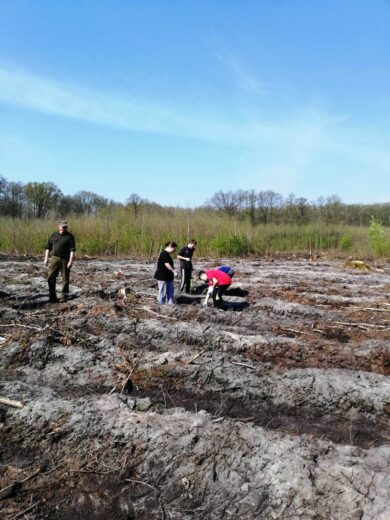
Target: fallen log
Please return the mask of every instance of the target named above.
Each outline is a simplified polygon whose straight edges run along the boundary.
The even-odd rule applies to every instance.
[[[46,325],[44,328],[40,327],[32,326],[16,323],[11,323],[13,324],[1,324],[0,326],[5,328],[8,327],[18,327],[25,328],[33,330],[42,331],[46,329],[47,327]]]
[[[14,517],[14,520],[15,520],[22,517],[28,512],[35,508],[36,507],[40,504],[40,501],[38,501],[31,506],[19,513]]]
[[[238,362],[231,361],[229,362],[235,365],[240,366],[253,370],[255,370],[255,367],[252,366],[247,364]]]
[[[366,329],[366,330],[371,329],[384,330],[385,326],[378,324],[376,325],[364,323],[343,322],[336,321],[334,323],[339,325],[356,327]]]
[[[0,500],[4,500],[11,497],[15,495],[17,490],[20,486],[20,484],[16,482],[12,482],[11,484],[6,487],[1,489],[0,492]]]
[[[169,319],[177,321],[178,319],[179,318],[163,315],[154,311],[148,307],[146,306],[142,306],[141,309],[145,310],[145,311],[164,319]]]
[[[22,484],[23,484],[28,481],[33,479],[35,477],[41,472],[41,468],[38,468],[33,474],[20,481],[15,481],[13,482],[9,485],[4,488],[0,489],[0,500],[5,500],[3,499],[9,498],[15,495],[17,491],[21,488]]]
[[[22,402],[8,399],[9,398],[0,397],[0,404],[16,408],[23,408],[24,406],[24,404]]]

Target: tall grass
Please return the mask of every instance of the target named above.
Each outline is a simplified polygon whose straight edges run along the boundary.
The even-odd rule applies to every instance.
[[[136,213],[130,208],[106,208],[96,216],[82,216],[69,220],[69,229],[76,237],[78,256],[121,257],[135,256],[145,258],[155,258],[165,241],[174,240],[181,246],[186,244],[190,238],[195,238],[198,242],[197,254],[201,256],[235,256],[260,255],[276,253],[327,252],[334,256],[349,256],[367,258],[378,255],[369,234],[369,228],[340,225],[311,224],[305,225],[251,225],[249,221],[236,219],[205,209],[192,210],[176,208],[141,208]],[[0,217],[0,252],[5,253],[38,255],[43,254],[45,244],[48,237],[57,227],[56,220],[35,220],[29,221]],[[384,240],[390,240],[390,230],[386,227]]]

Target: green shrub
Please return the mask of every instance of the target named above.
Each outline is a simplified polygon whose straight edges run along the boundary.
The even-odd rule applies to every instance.
[[[384,256],[390,252],[390,242],[386,239],[385,232],[383,225],[372,216],[370,222],[369,235],[372,249],[376,255],[380,256]]]
[[[350,235],[346,234],[341,237],[340,244],[340,248],[345,251],[347,251],[351,250],[353,244],[352,239]]]
[[[81,247],[79,247],[79,250],[81,254],[85,254],[91,256],[96,256],[101,254],[104,248],[104,245],[102,241],[97,237],[90,237],[82,242]]]
[[[242,236],[219,236],[212,240],[211,245],[211,249],[217,252],[221,256],[244,256],[248,254],[251,249],[248,241],[246,237]]]

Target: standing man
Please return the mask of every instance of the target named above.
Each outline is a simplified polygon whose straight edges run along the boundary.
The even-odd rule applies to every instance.
[[[187,245],[180,250],[177,257],[180,261],[181,281],[180,288],[180,292],[184,292],[188,294],[191,292],[191,281],[193,268],[192,261],[192,257],[195,250],[197,244],[196,240],[190,240]]]
[[[51,303],[58,303],[56,292],[56,278],[61,270],[63,286],[62,287],[62,301],[67,301],[69,290],[70,270],[73,264],[76,249],[75,240],[72,234],[68,232],[67,221],[61,221],[58,225],[58,232],[53,233],[47,241],[45,255],[44,264],[47,265],[49,260],[49,254],[51,251],[51,256],[48,274],[48,281],[50,300]]]
[[[209,288],[203,305],[207,306],[210,295],[212,295],[214,307],[221,308],[223,307],[223,303],[222,296],[227,289],[231,284],[231,278],[224,272],[220,270],[216,269],[215,270],[203,271],[199,271],[199,279],[209,284]]]

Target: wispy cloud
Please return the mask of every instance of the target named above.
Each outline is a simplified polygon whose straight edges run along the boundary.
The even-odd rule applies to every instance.
[[[264,95],[267,91],[265,84],[253,75],[248,72],[243,64],[243,60],[239,58],[237,54],[236,54],[231,51],[226,50],[222,51],[215,52],[215,58],[229,69],[238,88],[245,92],[258,95]]]
[[[262,100],[253,100],[245,106],[245,115],[239,120],[230,119],[226,110],[220,113],[220,118],[214,116],[219,110],[214,109],[213,116],[201,115],[191,108],[186,112],[174,104],[166,105],[156,101],[98,91],[69,82],[61,82],[24,71],[0,66],[0,102],[14,105],[38,112],[126,130],[198,139],[209,142],[245,148],[253,159],[253,164],[265,165],[272,171],[286,172],[286,176],[302,175],[315,161],[325,160],[331,155],[341,157],[346,161],[381,172],[390,171],[390,153],[377,137],[377,132],[365,133],[364,129],[357,131],[353,122],[346,117],[335,115],[318,105],[291,103],[291,111],[279,111],[275,102],[275,110],[266,117],[262,115]],[[232,55],[221,55],[218,59],[225,60],[234,71],[242,88],[254,92],[266,91],[262,82],[245,73],[238,60]],[[272,93],[267,93],[267,102],[272,103]]]
[[[295,142],[295,148],[308,150],[322,147],[324,135],[335,122],[335,118],[316,109],[302,107],[293,114],[287,114],[280,118],[276,113],[272,119],[259,116],[255,106],[253,111],[246,109],[245,114],[239,121],[230,119],[225,112],[219,119],[215,117],[215,113],[210,117],[183,111],[173,105],[168,106],[149,99],[143,100],[130,95],[125,97],[116,93],[100,92],[69,82],[62,82],[23,71],[4,68],[0,68],[0,101],[46,114],[70,118],[115,128],[201,139],[206,141],[217,142],[260,149],[264,146],[268,149],[272,143],[279,148],[291,147],[290,143]]]
[[[0,101],[43,113],[109,126],[114,128],[161,134],[195,138],[217,142],[238,143],[242,144],[243,135],[236,126],[186,114],[174,108],[148,100],[141,100],[131,96],[127,99],[116,94],[105,93],[86,88],[69,82],[61,82],[22,71],[9,69],[0,67]]]

